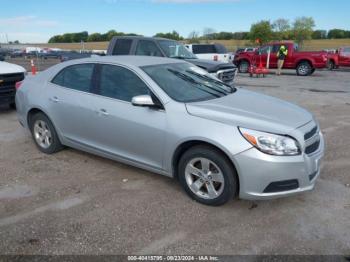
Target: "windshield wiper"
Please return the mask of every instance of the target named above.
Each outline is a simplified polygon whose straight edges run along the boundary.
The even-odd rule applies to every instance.
[[[228,85],[221,83],[221,82],[211,78],[211,77],[199,74],[195,72],[186,70],[186,72],[192,75],[194,75],[206,81],[214,83],[225,87],[229,87],[230,89],[230,91],[223,88],[214,87],[209,85],[203,84],[204,85],[207,87],[223,94],[226,95],[229,93],[233,93],[234,89]]]
[[[202,84],[196,81],[192,78],[191,77],[184,74],[176,70],[170,69],[166,69],[170,72],[182,79],[186,81],[196,85],[199,86],[203,86]],[[208,93],[216,97],[220,97],[220,95],[214,93],[199,87],[197,87],[203,91]],[[219,91],[213,90],[217,92]]]
[[[199,73],[192,71],[186,70],[187,73],[194,75],[200,78],[219,85],[230,88],[230,91],[226,90],[224,90],[230,93],[233,93],[236,89],[231,86],[224,83],[216,80],[208,76],[199,74]],[[212,88],[214,88],[213,86]]]

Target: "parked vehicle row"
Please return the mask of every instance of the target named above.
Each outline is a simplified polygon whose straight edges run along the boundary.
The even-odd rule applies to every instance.
[[[175,42],[161,39],[138,39],[114,38],[108,51],[118,55],[73,60],[58,64],[17,85],[16,104],[20,123],[31,131],[33,139],[39,150],[48,154],[55,153],[67,146],[95,154],[178,179],[189,196],[202,203],[210,205],[220,205],[237,196],[243,199],[267,199],[292,195],[313,189],[320,172],[320,164],[324,149],[324,141],[318,123],[310,113],[299,107],[275,98],[228,85],[192,63],[195,58],[188,59],[188,50]],[[163,56],[178,57],[183,60],[160,57],[150,57],[150,51]],[[124,56],[120,53],[134,54],[140,52],[145,56]]]

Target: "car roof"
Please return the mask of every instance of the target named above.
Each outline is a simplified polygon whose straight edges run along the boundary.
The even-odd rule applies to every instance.
[[[154,37],[138,36],[114,36],[113,39],[131,39],[148,40],[161,40],[176,41],[176,40],[164,38],[158,37]]]
[[[114,63],[129,66],[139,67],[153,65],[167,64],[176,63],[186,63],[185,61],[177,59],[166,58],[164,57],[141,56],[123,55],[119,56],[100,56],[97,55],[87,58],[71,60],[64,63],[70,64],[89,63],[89,62],[94,63]]]

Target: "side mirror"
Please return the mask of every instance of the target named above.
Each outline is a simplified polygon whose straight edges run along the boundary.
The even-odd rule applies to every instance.
[[[132,105],[136,106],[147,107],[154,107],[155,105],[151,96],[147,95],[140,95],[132,98],[132,102],[131,100]]]

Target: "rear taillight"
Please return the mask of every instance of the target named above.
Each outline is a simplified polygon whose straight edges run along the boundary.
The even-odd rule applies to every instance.
[[[18,81],[20,82],[16,82],[15,85],[16,90],[17,90],[21,87],[22,83],[22,81]]]
[[[214,55],[214,61],[218,61],[218,55]]]

